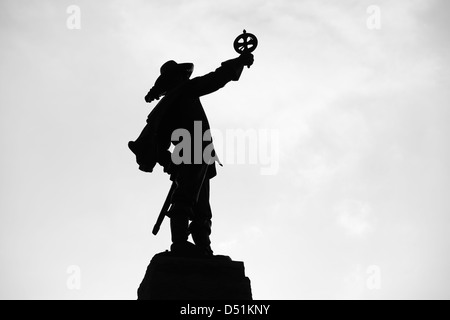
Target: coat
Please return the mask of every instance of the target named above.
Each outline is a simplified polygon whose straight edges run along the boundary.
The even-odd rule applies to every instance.
[[[212,139],[205,141],[203,139],[205,132],[210,131],[210,126],[207,116],[200,100],[200,97],[214,92],[225,86],[229,81],[238,81],[244,66],[239,58],[223,62],[219,68],[203,76],[196,77],[185,82],[176,88],[166,94],[162,101],[158,104],[156,108],[160,105],[165,109],[162,113],[159,120],[158,137],[160,145],[160,151],[165,155],[160,158],[165,158],[167,162],[170,154],[168,150],[172,142],[176,151],[177,145],[183,141],[172,141],[172,134],[176,129],[181,129],[190,134],[190,143],[188,143],[191,153],[190,161],[180,165],[196,165],[200,162],[209,164],[207,178],[213,178],[216,174],[215,162],[220,163],[212,145]],[[213,156],[211,158],[202,158],[206,147],[210,147],[205,154]],[[201,143],[197,140],[201,138]],[[152,114],[150,114],[149,119],[150,120]]]

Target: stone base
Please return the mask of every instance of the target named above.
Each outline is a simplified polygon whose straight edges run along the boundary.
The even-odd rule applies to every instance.
[[[201,258],[179,257],[174,256],[169,252],[165,252],[154,256],[138,289],[138,300],[252,300],[250,281],[245,275],[244,267],[244,263],[233,261],[227,256],[216,256],[209,258]]]

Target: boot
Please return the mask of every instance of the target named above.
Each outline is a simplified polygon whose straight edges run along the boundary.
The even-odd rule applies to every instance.
[[[185,243],[188,239],[188,225],[189,221],[188,217],[180,214],[177,214],[170,217],[170,225],[172,241],[173,244]]]
[[[199,256],[199,251],[194,244],[188,242],[188,238],[189,234],[188,230],[189,222],[189,213],[192,209],[190,207],[183,204],[177,204],[172,206],[171,210],[169,212],[171,233],[172,239],[171,252],[176,255],[186,257],[195,256]]]
[[[191,233],[193,240],[195,244],[202,253],[203,255],[208,256],[213,256],[213,252],[210,245],[211,243],[210,237],[211,231],[211,224],[212,226],[211,220],[202,220],[200,221],[193,221],[189,226],[189,233]]]

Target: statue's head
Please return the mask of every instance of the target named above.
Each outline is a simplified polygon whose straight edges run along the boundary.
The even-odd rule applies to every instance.
[[[170,77],[168,78],[175,77],[177,78],[180,77],[185,79],[189,79],[192,74],[194,67],[195,66],[191,63],[182,63],[178,64],[173,60],[169,60],[161,66],[160,70],[161,76]]]
[[[193,63],[181,63],[179,64],[172,60],[169,60],[161,66],[160,71],[160,75],[155,82],[154,86],[152,88],[146,98],[146,101],[156,100],[163,96],[168,92],[179,85],[188,80],[192,74],[194,67]]]
[[[181,63],[179,64],[172,60],[170,60],[163,64],[160,69],[160,75],[156,82],[161,88],[162,92],[166,92],[170,90],[189,79],[193,71],[194,65],[191,63]]]

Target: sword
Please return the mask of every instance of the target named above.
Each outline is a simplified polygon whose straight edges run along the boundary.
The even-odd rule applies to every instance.
[[[159,231],[161,225],[169,209],[171,203],[171,199],[174,189],[175,191],[176,186],[176,182],[173,182],[169,191],[167,195],[166,199],[160,212],[156,222],[153,228],[152,233],[156,236]]]

